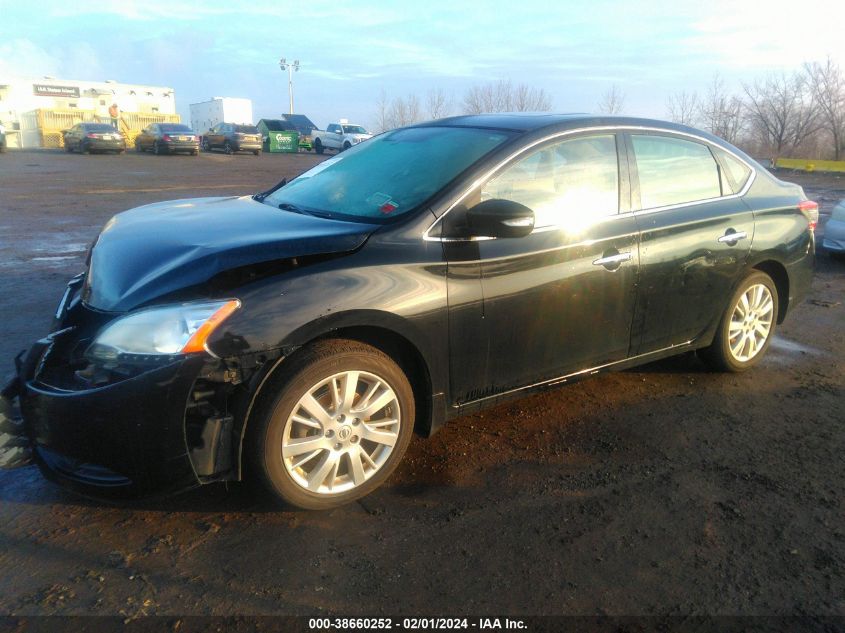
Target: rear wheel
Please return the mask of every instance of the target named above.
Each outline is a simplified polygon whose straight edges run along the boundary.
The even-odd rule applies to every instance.
[[[202,150],[206,152],[207,152],[211,151],[211,147],[206,139],[203,139],[201,146]]]
[[[80,153],[89,154],[90,154],[90,147],[81,140],[80,139],[79,145],[79,149]]]
[[[163,150],[161,146],[158,141],[155,141],[153,147],[153,153],[156,155],[161,155],[163,154]]]
[[[253,152],[255,156],[259,156],[261,154],[261,150],[254,150]]]
[[[250,429],[248,450],[255,470],[269,490],[288,503],[307,509],[326,509],[342,505],[370,493],[384,482],[401,460],[413,433],[415,405],[412,389],[403,371],[389,356],[370,346],[354,341],[322,341],[301,351],[272,383],[256,410],[254,427]]]
[[[314,149],[317,154],[323,154],[324,150],[324,148],[320,139],[319,138],[315,141],[314,145]]]
[[[767,274],[758,271],[746,276],[732,297],[723,316],[712,344],[708,347],[699,351],[700,357],[712,368],[719,371],[741,372],[751,367],[761,360],[767,350],[775,331],[778,311],[778,298],[776,286]]]
[[[143,153],[143,149],[141,145],[139,140],[136,139],[135,144],[135,151],[139,153]]]

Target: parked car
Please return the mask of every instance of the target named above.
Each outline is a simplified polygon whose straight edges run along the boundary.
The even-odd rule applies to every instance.
[[[798,186],[778,180],[737,148],[703,131],[655,120],[579,115],[523,115],[459,116],[386,132],[258,195],[154,203],[118,214],[107,223],[89,254],[87,269],[69,282],[50,332],[17,361],[17,378],[3,390],[4,397],[19,397],[26,442],[45,476],[87,494],[117,496],[171,492],[200,484],[255,476],[284,501],[306,508],[330,508],[363,496],[382,484],[401,460],[415,428],[429,435],[450,419],[531,392],[694,350],[714,369],[740,373],[761,361],[779,324],[801,301],[813,277],[817,207]]]
[[[203,135],[202,144],[203,151],[210,151],[214,149],[221,149],[228,154],[240,151],[249,151],[256,155],[260,155],[262,148],[262,137],[256,126],[228,123],[223,122],[216,125]]]
[[[370,133],[360,125],[350,124],[344,120],[339,123],[333,123],[328,125],[326,131],[314,130],[311,133],[312,142],[314,149],[318,154],[322,154],[325,149],[333,149],[339,152],[350,148],[372,137]]]
[[[831,217],[825,225],[822,243],[824,248],[831,254],[841,257],[845,257],[845,200],[841,200],[833,209]]]
[[[199,137],[191,128],[183,124],[163,123],[154,123],[147,126],[135,139],[135,148],[138,153],[150,150],[157,155],[168,153],[188,153],[194,155],[199,155]]]
[[[124,153],[126,149],[126,141],[120,132],[110,124],[98,123],[79,123],[63,131],[63,145],[67,152],[79,151],[80,153],[103,152],[109,152]]]

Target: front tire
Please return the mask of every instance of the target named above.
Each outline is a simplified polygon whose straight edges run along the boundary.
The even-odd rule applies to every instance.
[[[256,473],[270,491],[286,502],[305,509],[329,509],[345,504],[368,494],[381,485],[396,468],[407,448],[413,433],[415,410],[413,391],[405,374],[395,361],[379,350],[363,343],[347,340],[331,340],[319,342],[299,352],[270,383],[256,410],[255,422],[249,432],[248,451]]]
[[[229,142],[227,141],[224,145],[224,150],[225,154],[229,155],[233,154],[233,148]]]
[[[699,350],[699,355],[706,364],[716,371],[739,372],[745,371],[759,362],[765,354],[775,332],[779,305],[777,289],[772,279],[763,272],[755,271],[746,277],[739,285],[732,297],[723,315],[712,344],[707,348]]]

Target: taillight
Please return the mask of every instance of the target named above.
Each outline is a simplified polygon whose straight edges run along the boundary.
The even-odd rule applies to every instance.
[[[87,133],[86,136],[88,138],[95,139],[100,137],[96,134],[92,133]]]
[[[162,136],[162,140],[166,141],[170,141],[172,140],[169,134],[165,134]]]
[[[811,229],[815,229],[817,225],[819,217],[818,206],[817,202],[809,200],[806,200],[799,203],[798,206],[799,210],[804,214],[808,221],[809,227]]]

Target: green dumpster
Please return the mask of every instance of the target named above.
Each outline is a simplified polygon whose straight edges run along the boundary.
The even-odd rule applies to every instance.
[[[294,153],[298,152],[299,136],[298,132],[292,131],[269,131],[269,151],[273,153]]]

